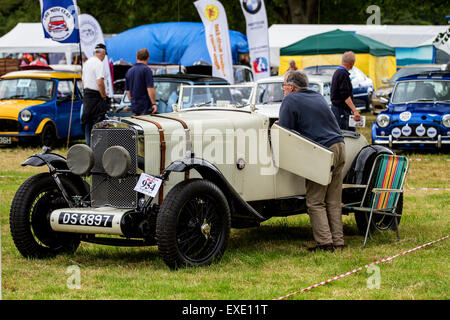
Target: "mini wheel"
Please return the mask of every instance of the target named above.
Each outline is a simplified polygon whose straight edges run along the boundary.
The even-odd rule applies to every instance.
[[[41,146],[45,146],[52,147],[56,145],[56,140],[57,138],[55,129],[53,125],[48,123],[44,126],[44,127],[40,136],[40,141]]]
[[[165,198],[157,218],[156,232],[158,241],[158,250],[165,263],[172,269],[187,266],[199,266],[208,265],[221,258],[226,248],[230,230],[230,209],[226,198],[223,193],[216,185],[209,181],[200,179],[192,179],[183,181],[171,189]]]

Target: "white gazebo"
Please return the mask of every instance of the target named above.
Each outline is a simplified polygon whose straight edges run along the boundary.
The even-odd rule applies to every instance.
[[[44,37],[43,29],[41,23],[18,23],[14,28],[2,37],[0,39],[0,53],[64,53],[67,61],[69,64],[71,61],[72,53],[79,53],[79,45],[70,43],[60,43]]]

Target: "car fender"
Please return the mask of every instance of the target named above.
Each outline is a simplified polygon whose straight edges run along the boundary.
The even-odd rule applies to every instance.
[[[202,176],[202,178],[210,181],[214,183],[220,188],[227,198],[231,208],[232,214],[232,220],[247,220],[252,219],[261,222],[267,219],[261,215],[244,200],[240,196],[229,183],[217,167],[211,163],[203,159],[193,157],[191,158],[185,158],[173,162],[165,169],[164,176],[167,179],[171,172],[185,172],[194,169]]]
[[[41,134],[43,129],[46,124],[50,122],[56,129],[56,126],[54,122],[49,118],[44,118],[39,124],[35,132],[37,134]]]
[[[79,176],[72,173],[68,171],[67,161],[64,157],[57,154],[51,153],[44,151],[44,153],[32,155],[21,164],[23,166],[32,166],[37,167],[45,165],[49,166],[50,173],[54,174],[53,173],[55,169],[57,170],[64,171],[64,174],[70,176],[70,180],[80,189],[78,190],[84,190],[87,194],[89,191],[89,185]]]
[[[44,153],[40,154],[35,154],[31,156],[27,159],[20,165],[25,166],[32,166],[37,167],[45,165],[49,166],[49,169],[53,168],[52,167],[57,169],[68,170],[67,164],[67,160],[64,157],[57,154],[51,153]]]

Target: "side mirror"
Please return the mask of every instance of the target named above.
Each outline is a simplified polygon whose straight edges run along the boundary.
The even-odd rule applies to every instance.
[[[178,104],[172,104],[172,108],[174,112],[178,112],[179,111],[178,106]]]
[[[383,97],[380,97],[380,102],[384,104],[388,104],[389,100]]]

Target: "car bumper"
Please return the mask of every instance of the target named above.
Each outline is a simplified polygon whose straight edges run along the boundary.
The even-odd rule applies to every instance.
[[[9,145],[14,143],[18,143],[18,142],[27,140],[37,136],[35,133],[0,133],[0,145]]]
[[[427,137],[422,137],[424,138],[419,137],[403,138],[397,139],[390,135],[388,136],[376,136],[373,140],[373,144],[386,145],[392,148],[393,146],[404,147],[408,147],[427,146],[440,148],[444,145],[450,145],[450,136],[446,136],[438,135],[435,139],[431,139]]]

